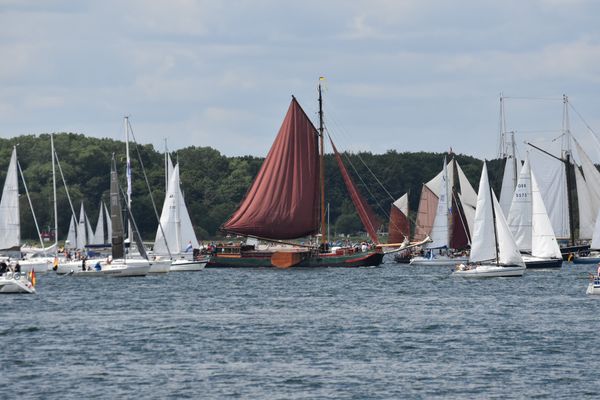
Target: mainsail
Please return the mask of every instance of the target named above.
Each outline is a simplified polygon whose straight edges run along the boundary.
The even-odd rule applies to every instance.
[[[232,216],[223,226],[223,230],[239,234],[274,239],[293,239],[317,233],[319,229],[319,156],[317,131],[294,97],[293,97],[291,103],[279,132],[258,174],[239,207]]]
[[[170,173],[169,183],[160,219],[160,225],[157,230],[154,245],[154,252],[157,254],[166,254],[168,251],[165,242],[165,235],[168,245],[168,249],[171,253],[178,254],[185,253],[189,246],[195,249],[199,247],[180,186],[179,179],[179,165],[178,163]]]
[[[6,177],[0,202],[0,249],[8,249],[20,246],[20,224],[19,201],[18,184],[16,147],[14,147],[12,153]]]

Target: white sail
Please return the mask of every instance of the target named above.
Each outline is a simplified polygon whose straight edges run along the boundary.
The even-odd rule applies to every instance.
[[[525,265],[519,250],[511,233],[507,222],[495,195],[492,192],[491,196],[492,198],[495,215],[498,249],[498,263],[504,265],[518,265],[524,267]]]
[[[456,164],[457,169],[460,188],[460,193],[459,197],[469,229],[469,231],[472,235],[474,226],[475,209],[477,204],[477,194],[471,185],[468,179],[464,173],[457,161]]]
[[[198,244],[184,200],[179,184],[179,165],[176,165],[171,176],[160,219],[160,226],[158,227],[154,245],[154,252],[157,254],[165,254],[169,251],[173,254],[179,254],[189,252],[189,248],[197,248]]]
[[[574,169],[575,172],[577,195],[579,214],[579,238],[586,239],[592,238],[595,223],[594,216],[592,195],[590,189],[585,180],[578,167],[576,165]]]
[[[515,168],[515,160],[512,155],[506,158],[505,165],[502,182],[500,195],[500,199],[499,203],[505,215],[508,215],[511,205],[517,182],[515,182],[516,173]]]
[[[405,194],[396,200],[393,204],[396,208],[406,216],[408,216],[408,195],[406,192]]]
[[[100,208],[97,222],[95,231],[93,236],[93,240],[92,244],[98,245],[106,243],[105,242],[104,236],[105,238],[104,224],[104,207],[102,201],[100,204]]]
[[[20,246],[20,221],[19,200],[18,183],[17,162],[16,147],[13,147],[12,153],[6,177],[0,202],[0,249],[8,249],[16,246]]]
[[[448,228],[449,230],[448,217],[449,206],[448,197],[448,179],[446,160],[444,162],[441,179],[439,183],[439,199],[433,226],[430,236],[432,241],[425,247],[432,248],[448,247]]]
[[[543,201],[536,178],[532,170],[530,171],[531,177],[532,214],[532,255],[536,257],[547,258],[562,258],[561,252]]]
[[[68,231],[67,239],[66,240],[65,247],[72,249],[77,248],[77,243],[76,224],[75,220],[73,216],[71,216],[70,223]]]
[[[77,228],[77,244],[76,248],[83,249],[88,243],[88,237],[92,237],[93,235],[90,223],[84,210],[83,201],[81,205],[78,225]]]
[[[592,218],[593,222],[592,225],[594,225],[598,214],[598,210],[600,210],[600,173],[592,161],[584,150],[577,141],[573,138],[574,142],[575,142],[578,154],[581,161],[581,165],[585,179],[586,184],[588,188],[590,197]]]
[[[597,218],[595,223],[594,230],[591,243],[590,245],[591,249],[595,249],[596,250],[600,249],[600,218]]]
[[[470,262],[478,262],[492,260],[496,260],[496,242],[494,229],[491,192],[490,189],[486,163],[484,162],[483,168],[479,184],[476,211],[475,210],[474,226],[472,236],[471,252],[469,258]]]
[[[107,236],[106,234],[107,239],[107,243],[111,243],[112,233],[112,222],[110,217],[110,213],[107,208],[106,203],[102,202],[104,208],[104,212],[106,216],[106,224]]]
[[[523,251],[531,251],[532,247],[532,198],[531,177],[529,160],[527,158],[521,169],[517,185],[513,195],[512,203],[509,210],[508,219],[508,223],[512,234],[519,249]]]

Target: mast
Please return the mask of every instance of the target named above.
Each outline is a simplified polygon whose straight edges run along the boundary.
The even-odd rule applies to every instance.
[[[496,222],[496,214],[494,204],[494,195],[491,186],[488,180],[488,186],[490,193],[491,208],[492,210],[493,222],[494,238],[495,242],[496,260],[496,264],[498,267],[499,263],[499,253],[498,238]],[[484,166],[485,168],[485,163]]]
[[[131,194],[132,190],[131,185],[131,165],[129,153],[129,125],[128,116],[125,116],[124,118],[126,145],[126,168],[127,190],[127,204],[128,208],[131,208]],[[128,229],[127,234],[129,243],[131,244],[132,240],[131,227],[131,223],[132,222],[128,221]]]
[[[573,205],[574,203],[572,192],[573,192],[573,179],[571,171],[571,160],[570,137],[570,128],[568,108],[568,99],[567,95],[563,94],[563,102],[564,106],[563,117],[563,144],[565,148],[564,151],[564,162],[566,170],[567,197],[568,207],[568,213],[570,229],[570,245],[575,245],[575,238],[574,215]]]
[[[54,220],[55,252],[55,256],[58,251],[58,220],[57,222],[58,216],[57,208],[56,183],[55,158],[55,152],[54,148],[53,133],[50,134],[51,140],[52,166],[52,171],[53,193]]]
[[[318,90],[319,98],[318,96],[319,110],[319,127],[320,149],[319,167],[320,169],[320,190],[321,194],[320,205],[321,231],[321,243],[324,245],[327,241],[326,233],[325,206],[325,198],[324,175],[324,125],[323,120],[322,97],[322,93],[321,82],[318,86]],[[320,80],[324,79],[321,76]]]
[[[167,193],[168,189],[169,178],[168,169],[168,155],[167,142],[167,138],[164,139],[165,143],[165,154],[164,158],[165,176],[165,193]]]
[[[517,183],[518,179],[517,160],[516,155],[515,132],[511,131],[512,150],[513,166],[514,164],[513,173],[514,171],[513,178],[513,193],[516,188]]]

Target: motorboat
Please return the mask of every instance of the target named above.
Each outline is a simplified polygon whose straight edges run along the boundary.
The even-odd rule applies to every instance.
[[[36,294],[35,282],[30,281],[27,276],[27,274],[23,274],[18,272],[8,272],[0,276],[0,293],[23,293]]]

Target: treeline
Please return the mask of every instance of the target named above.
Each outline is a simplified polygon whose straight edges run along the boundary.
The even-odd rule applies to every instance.
[[[220,235],[219,228],[241,201],[264,159],[252,156],[228,157],[209,147],[192,146],[171,153],[172,160],[179,162],[181,184],[190,215],[199,239],[206,239]],[[72,212],[60,174],[64,177],[77,218],[82,201],[94,228],[101,200],[108,205],[111,157],[115,154],[119,175],[125,188],[125,142],[106,138],[100,139],[72,133],[54,134],[55,147],[60,163],[60,171],[57,167],[57,198],[59,239],[65,239]],[[386,222],[391,202],[408,191],[411,210],[417,210],[421,185],[440,172],[446,153],[402,153],[392,150],[384,154],[361,153],[343,155],[347,167],[361,192],[382,220]],[[47,231],[54,226],[51,152],[49,134],[21,136],[9,139],[0,139],[0,185],[4,182],[12,148],[17,145],[17,154],[40,228]],[[145,240],[153,240],[157,229],[157,221],[148,188],[149,184],[159,215],[165,194],[164,155],[151,145],[137,145],[129,143],[132,168],[132,184],[133,212],[138,226]],[[332,232],[349,233],[362,229],[333,156],[326,155],[326,193]],[[37,234],[23,183],[20,182],[21,235],[23,239],[37,239]],[[476,191],[483,161],[469,156],[455,155]],[[489,163],[490,176],[498,194],[503,165],[499,159]],[[142,164],[145,169],[148,185],[142,171]]]

